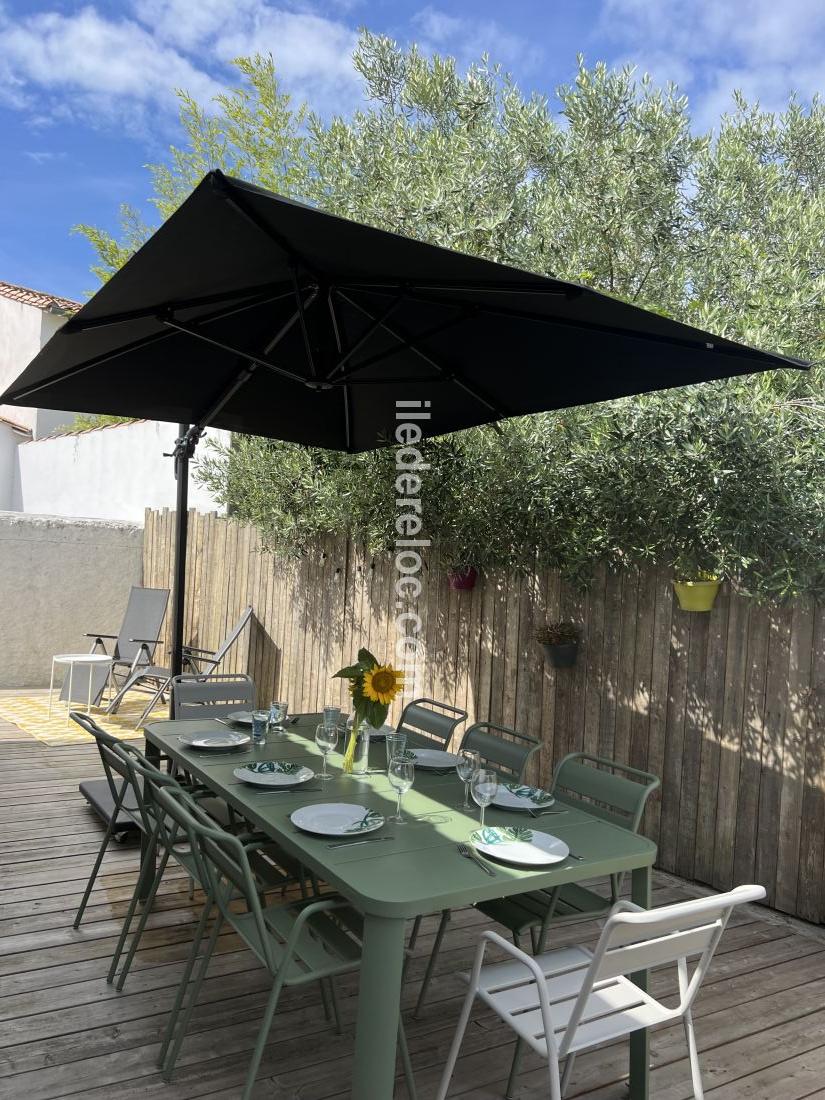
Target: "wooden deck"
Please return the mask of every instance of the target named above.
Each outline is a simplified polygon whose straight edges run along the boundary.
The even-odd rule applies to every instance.
[[[169,873],[125,990],[117,995],[103,980],[134,879],[137,863],[136,846],[112,846],[80,931],[71,929],[72,918],[100,840],[101,827],[80,798],[76,783],[100,772],[93,747],[47,747],[0,725],[0,1100],[44,1100],[61,1097],[176,1100],[231,1100],[238,1097],[267,987],[262,970],[231,934],[223,935],[173,1084],[163,1083],[154,1064],[159,1039],[177,983],[198,910],[179,874]],[[709,1099],[825,1097],[825,936],[820,930],[788,923],[765,911],[749,911],[729,929],[697,1007],[696,1023]],[[352,978],[339,983],[345,1033],[339,1037],[326,1025],[315,988],[287,991],[273,1031],[255,1096],[275,1100],[329,1100],[347,1097],[357,982]],[[420,1021],[407,1020],[421,1100],[432,1097],[455,1025],[462,988],[456,973],[467,966],[483,916],[472,912],[457,914],[444,946],[430,1004]],[[450,1095],[475,1100],[501,1100],[509,1066],[510,1036],[491,1015],[478,1011],[470,1030]],[[626,1045],[616,1043],[579,1059],[569,1096],[601,1100],[625,1097]],[[685,1100],[692,1095],[680,1026],[659,1031],[653,1038],[653,1096],[658,1100]],[[430,920],[410,967],[404,1006],[410,1009],[436,927]],[[520,1098],[544,1098],[540,1064],[534,1059],[521,1079]],[[689,896],[687,886],[657,875],[656,903]],[[555,942],[582,937],[582,927]],[[408,1095],[399,1081],[396,1097]]]

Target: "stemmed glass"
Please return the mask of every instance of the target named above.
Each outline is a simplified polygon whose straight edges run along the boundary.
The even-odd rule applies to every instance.
[[[316,727],[315,741],[323,756],[323,765],[322,772],[319,778],[324,782],[332,778],[327,772],[327,758],[330,752],[332,752],[336,746],[338,741],[338,730],[336,726],[328,726],[322,723]]]
[[[389,819],[398,824],[406,823],[401,813],[402,796],[412,787],[414,780],[414,763],[394,756],[390,762],[388,768],[388,777],[391,784],[397,791],[397,801],[396,814]]]
[[[471,809],[471,804],[469,800],[470,782],[474,773],[480,768],[480,756],[477,751],[466,749],[462,749],[459,753],[459,758],[456,767],[457,774],[464,784],[464,795],[463,808],[467,810]]]
[[[486,806],[492,802],[497,792],[498,784],[498,776],[493,770],[479,769],[472,775],[471,782],[472,797],[480,808],[480,829],[484,829],[484,815]]]

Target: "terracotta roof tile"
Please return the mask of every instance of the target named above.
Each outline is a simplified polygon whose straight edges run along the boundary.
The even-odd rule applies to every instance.
[[[81,303],[65,298],[0,281],[0,296],[45,310],[75,311],[81,308]]]

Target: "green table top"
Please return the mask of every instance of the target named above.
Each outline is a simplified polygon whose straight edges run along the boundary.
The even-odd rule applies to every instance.
[[[485,824],[506,826],[523,825],[556,835],[584,860],[569,859],[541,870],[526,870],[490,862],[496,877],[490,877],[456,851],[478,825],[478,817],[462,810],[463,786],[455,773],[440,775],[417,769],[414,787],[404,797],[402,811],[408,823],[399,825],[389,821],[374,836],[387,835],[393,838],[382,842],[329,849],[335,838],[319,837],[297,830],[288,817],[293,810],[312,803],[351,802],[389,815],[395,812],[396,796],[384,769],[386,759],[384,742],[373,743],[370,752],[370,773],[359,777],[341,773],[341,751],[330,754],[327,768],[334,777],[321,790],[303,791],[299,786],[283,794],[245,784],[234,777],[234,769],[253,760],[300,760],[320,773],[321,757],[313,739],[320,715],[303,715],[282,735],[271,735],[266,745],[219,755],[187,748],[179,742],[180,733],[225,732],[226,728],[212,720],[150,722],[145,729],[147,740],[219,795],[276,842],[353,902],[363,912],[385,917],[405,918],[509,895],[653,865],[657,848],[651,841],[592,816],[580,808],[557,801],[555,806],[566,813],[531,819],[526,814],[487,807]],[[408,744],[434,745],[424,738],[410,738]],[[435,813],[433,820],[421,816]]]

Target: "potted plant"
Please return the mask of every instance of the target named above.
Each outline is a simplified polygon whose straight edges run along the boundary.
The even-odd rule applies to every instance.
[[[543,647],[546,657],[554,667],[561,668],[574,666],[576,660],[578,648],[578,630],[572,622],[557,622],[547,624],[539,628],[536,632],[536,639]]]
[[[450,569],[448,571],[448,582],[451,589],[463,591],[474,589],[479,574],[474,566],[469,565]]]
[[[721,583],[721,578],[712,572],[701,570],[690,572],[677,570],[677,575],[673,582],[674,588],[680,608],[684,611],[697,612],[709,612],[713,608]]]

